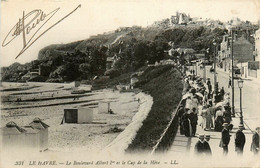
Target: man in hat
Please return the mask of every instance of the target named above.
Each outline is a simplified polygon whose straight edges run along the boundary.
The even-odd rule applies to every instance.
[[[191,124],[192,132],[192,136],[194,136],[195,138],[197,124],[198,118],[196,111],[196,108],[193,108],[191,113],[189,115],[190,122]]]
[[[258,154],[259,150],[259,133],[260,127],[257,127],[255,132],[254,133],[252,137],[251,149],[250,149],[254,154]]]
[[[221,139],[220,144],[219,146],[223,148],[223,154],[226,155],[227,155],[228,151],[228,145],[230,141],[230,136],[228,127],[229,125],[228,123],[224,123],[223,126],[224,127],[221,133]]]
[[[212,154],[211,149],[209,143],[208,143],[210,139],[210,135],[207,134],[205,137],[205,139],[203,143],[204,153],[208,155],[211,155]]]
[[[242,132],[244,128],[244,126],[240,124],[238,128],[239,128],[235,135],[235,151],[236,151],[238,155],[242,155],[243,154],[243,150],[245,143],[246,140],[245,137],[244,133]]]
[[[203,154],[204,152],[204,135],[199,135],[199,139],[197,143],[196,142],[194,150],[196,154]]]

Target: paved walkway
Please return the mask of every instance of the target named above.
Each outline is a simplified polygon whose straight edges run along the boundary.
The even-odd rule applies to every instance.
[[[204,131],[200,125],[202,121],[202,117],[200,115],[198,121],[196,137],[187,137],[180,134],[179,130],[171,147],[168,151],[168,156],[176,158],[180,160],[180,165],[178,166],[185,167],[260,167],[260,163],[259,156],[255,156],[250,150],[252,139],[253,134],[250,129],[250,124],[245,124],[245,130],[243,131],[246,137],[246,143],[245,143],[243,156],[238,156],[235,150],[235,145],[234,140],[235,134],[238,129],[238,126],[240,121],[239,114],[236,114],[236,118],[232,118],[232,123],[234,126],[231,132],[231,139],[229,145],[229,152],[227,156],[223,156],[223,149],[219,147],[219,144],[221,136],[221,132],[216,132],[213,130],[208,131]],[[195,145],[198,140],[198,134],[208,134],[212,137],[209,142],[212,152],[212,156],[205,156],[199,157],[195,155],[194,148]],[[235,109],[236,113],[240,111],[239,109]],[[252,125],[251,128],[255,128]],[[226,73],[224,72],[218,72],[221,73]],[[254,82],[253,84],[258,84]],[[258,120],[254,122],[259,122]]]
[[[168,151],[168,152],[172,153],[170,152],[175,153],[182,153],[186,151],[189,151],[191,146],[191,139],[192,139],[191,137],[187,137],[183,135],[180,134],[180,130],[178,128],[178,131],[176,135],[173,143],[171,147]]]
[[[196,137],[187,137],[180,134],[179,130],[171,147],[168,151],[167,155],[175,159],[177,158],[180,167],[260,167],[260,163],[259,156],[255,156],[250,150],[252,139],[252,135],[251,131],[247,128],[243,131],[246,137],[246,141],[244,149],[244,152],[242,156],[238,156],[235,151],[235,147],[234,140],[235,134],[238,129],[239,122],[239,118],[233,118],[233,121],[234,127],[230,133],[231,135],[231,139],[229,145],[229,152],[227,156],[223,156],[223,149],[219,147],[219,144],[221,136],[221,132],[216,132],[213,130],[208,131],[204,131],[199,125],[202,119],[199,115],[199,121],[197,126],[197,130]],[[195,155],[194,148],[195,145],[198,140],[198,134],[208,134],[212,137],[209,142],[212,152],[212,156],[205,156],[199,157]]]

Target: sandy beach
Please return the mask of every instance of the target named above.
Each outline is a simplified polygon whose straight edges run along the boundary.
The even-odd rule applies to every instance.
[[[13,121],[20,126],[28,125],[35,117],[39,117],[45,123],[49,125],[49,134],[48,151],[62,152],[63,151],[100,151],[106,147],[110,143],[131,123],[133,117],[138,110],[139,104],[133,92],[122,93],[107,89],[89,92],[82,94],[71,94],[71,91],[76,89],[70,84],[44,83],[3,83],[1,90],[1,97],[2,101],[1,108],[1,127],[4,127],[6,123]],[[89,124],[61,124],[63,117],[65,108],[77,108],[79,107],[88,107],[93,108],[94,114],[93,123]],[[106,112],[101,112],[98,108],[99,103],[111,101],[110,106],[114,113],[113,115]],[[80,86],[79,89],[90,90],[90,85]],[[19,97],[22,101],[16,101]]]

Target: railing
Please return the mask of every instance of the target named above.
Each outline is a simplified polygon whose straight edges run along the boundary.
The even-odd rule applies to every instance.
[[[173,113],[172,114],[171,119],[164,131],[161,135],[159,140],[157,142],[155,146],[154,146],[152,151],[151,154],[152,155],[157,151],[162,148],[164,149],[168,147],[173,141],[177,132],[179,122],[178,119],[178,113],[179,107],[182,102],[182,100],[181,99],[177,107]],[[182,74],[180,75],[185,76],[182,71],[178,66],[173,66]],[[167,141],[168,145],[165,145],[164,142]]]
[[[166,128],[162,134],[161,134],[160,138],[156,144],[153,148],[152,153],[151,151],[151,155],[155,153],[159,148],[164,148],[164,149],[168,147],[169,146],[162,146],[163,142],[168,141],[168,143],[175,138],[176,133],[178,128],[178,113],[179,107],[182,101],[183,100],[181,100],[178,105],[174,112],[172,113],[172,117]],[[174,137],[173,135],[174,133]]]

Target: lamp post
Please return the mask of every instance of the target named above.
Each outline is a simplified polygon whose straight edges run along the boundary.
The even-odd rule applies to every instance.
[[[234,65],[233,67],[234,62],[233,49],[233,35],[234,37],[233,33],[233,29],[231,29],[231,61],[232,59],[231,66],[231,75],[232,85],[231,83],[232,87],[231,85],[232,89],[232,117],[235,117],[235,113],[234,102]]]
[[[216,89],[217,78],[216,73],[216,63],[217,49],[217,43],[215,42],[213,43],[214,47],[214,93],[216,94],[218,91]]]
[[[240,90],[240,125],[243,125],[244,128],[243,119],[242,104],[242,95],[243,81],[244,80],[240,79],[238,81],[238,86]]]

